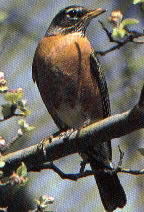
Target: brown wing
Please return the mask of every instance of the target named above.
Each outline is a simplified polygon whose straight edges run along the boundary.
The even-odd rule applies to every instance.
[[[97,82],[98,86],[100,90],[102,100],[103,110],[103,118],[105,118],[111,115],[110,103],[108,90],[107,85],[104,74],[102,70],[101,66],[96,56],[96,54],[97,53],[93,52],[90,57],[90,61],[91,69],[93,75]]]
[[[102,70],[101,66],[96,56],[96,52],[94,51],[93,51],[90,56],[90,64],[92,75],[93,75],[95,80],[98,85],[100,92],[102,100],[103,116],[103,118],[105,118],[111,115],[110,103],[108,90],[107,85],[104,74]],[[111,142],[107,142],[106,144],[105,142],[107,149],[108,147],[109,153],[109,158],[111,161],[112,157]]]

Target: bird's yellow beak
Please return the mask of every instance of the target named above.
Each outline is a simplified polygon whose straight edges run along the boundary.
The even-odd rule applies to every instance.
[[[94,10],[91,10],[87,13],[87,17],[91,19],[92,18],[94,18],[100,15],[105,12],[106,12],[106,9],[98,8]]]

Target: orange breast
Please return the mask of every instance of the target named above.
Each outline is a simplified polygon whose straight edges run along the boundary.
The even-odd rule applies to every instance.
[[[40,41],[35,56],[37,76],[36,82],[37,81],[42,98],[49,112],[52,113],[55,111],[59,118],[65,122],[68,126],[73,127],[76,125],[78,127],[84,124],[84,122],[89,122],[93,119],[102,117],[102,108],[101,99],[98,87],[90,69],[90,55],[92,51],[92,48],[87,38],[85,37],[81,37],[79,33],[74,33],[63,36],[56,36],[46,37]]]
[[[81,37],[79,33],[72,33],[74,34],[70,34],[63,36],[60,35],[58,36],[44,37],[46,38],[42,39],[39,45],[37,53],[42,58],[46,58],[44,59],[48,61],[46,62],[53,65],[51,66],[58,66],[64,73],[71,74],[73,75],[75,71],[77,74],[77,69],[81,67],[79,66],[84,66],[81,68],[86,69],[90,68],[89,67],[89,62],[88,58],[92,50],[91,46],[87,38],[85,37]],[[74,69],[75,67],[76,71]]]

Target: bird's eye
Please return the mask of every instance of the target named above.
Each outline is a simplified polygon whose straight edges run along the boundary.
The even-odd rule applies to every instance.
[[[76,10],[72,10],[70,11],[69,11],[67,15],[72,18],[77,17],[77,11]]]

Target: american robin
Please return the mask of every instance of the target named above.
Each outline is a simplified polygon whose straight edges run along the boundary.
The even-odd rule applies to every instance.
[[[33,80],[36,81],[39,90],[44,103],[59,129],[63,131],[72,128],[79,128],[85,125],[107,117],[110,115],[110,106],[108,90],[105,78],[95,52],[85,34],[87,27],[92,19],[105,12],[105,10],[100,8],[94,10],[90,10],[79,6],[71,6],[61,10],[55,17],[54,17],[43,39],[39,43],[35,53],[32,68],[32,72]],[[116,174],[102,172],[94,176],[96,181],[104,208],[110,212],[119,207],[120,208],[124,207],[126,203],[126,196],[124,191]],[[82,157],[87,157],[87,159],[90,163],[92,170],[102,170],[106,167],[111,167],[112,154],[110,141],[100,144],[95,147],[89,147],[85,153],[81,153]]]

